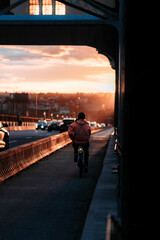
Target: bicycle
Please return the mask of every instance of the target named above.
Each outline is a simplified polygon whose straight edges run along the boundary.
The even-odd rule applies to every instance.
[[[84,168],[84,153],[83,148],[79,146],[78,151],[78,161],[77,165],[79,168],[79,173],[80,179],[82,177],[82,173]]]

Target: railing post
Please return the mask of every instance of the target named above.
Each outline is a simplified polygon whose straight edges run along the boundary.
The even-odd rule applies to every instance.
[[[106,237],[106,239],[104,240],[122,240],[120,227],[118,223],[112,215],[108,215],[107,222]]]

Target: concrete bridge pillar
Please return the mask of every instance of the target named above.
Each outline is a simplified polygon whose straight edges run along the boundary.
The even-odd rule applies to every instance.
[[[149,174],[151,172],[152,164],[149,164],[150,154],[153,150],[151,147],[150,142],[152,138],[150,128],[153,123],[152,118],[153,116],[150,110],[152,105],[151,102],[153,91],[152,93],[154,71],[154,52],[155,45],[153,35],[154,37],[154,19],[148,14],[154,11],[152,4],[145,4],[141,2],[133,0],[125,0],[124,3],[125,14],[124,31],[124,39],[125,43],[124,48],[124,69],[121,69],[124,75],[123,109],[122,120],[122,143],[121,184],[121,211],[122,221],[123,239],[127,240],[138,239],[147,239],[149,234],[148,227],[150,223],[149,213],[152,212],[152,204],[148,201],[151,193],[150,189],[152,178]]]

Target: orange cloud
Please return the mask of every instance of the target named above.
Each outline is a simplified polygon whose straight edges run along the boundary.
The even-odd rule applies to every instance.
[[[1,89],[5,89],[6,82],[7,80],[7,90],[14,87],[18,89],[18,91],[38,91],[44,91],[46,92],[51,90],[55,92],[58,91],[62,91],[64,85],[65,86],[64,90],[73,92],[81,90],[82,91],[88,91],[97,92],[109,89],[114,92],[115,72],[110,66],[108,59],[104,56],[97,53],[96,49],[89,47],[79,46],[0,46],[0,58],[1,62],[0,67],[0,79]],[[67,90],[67,85],[70,88]],[[13,81],[15,85],[13,87]],[[30,90],[30,84],[32,87]]]

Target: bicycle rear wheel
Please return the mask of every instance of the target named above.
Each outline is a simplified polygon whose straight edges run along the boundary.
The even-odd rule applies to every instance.
[[[84,165],[83,160],[83,151],[81,148],[78,152],[78,164],[77,164],[79,168],[79,176],[81,179],[83,170]]]

